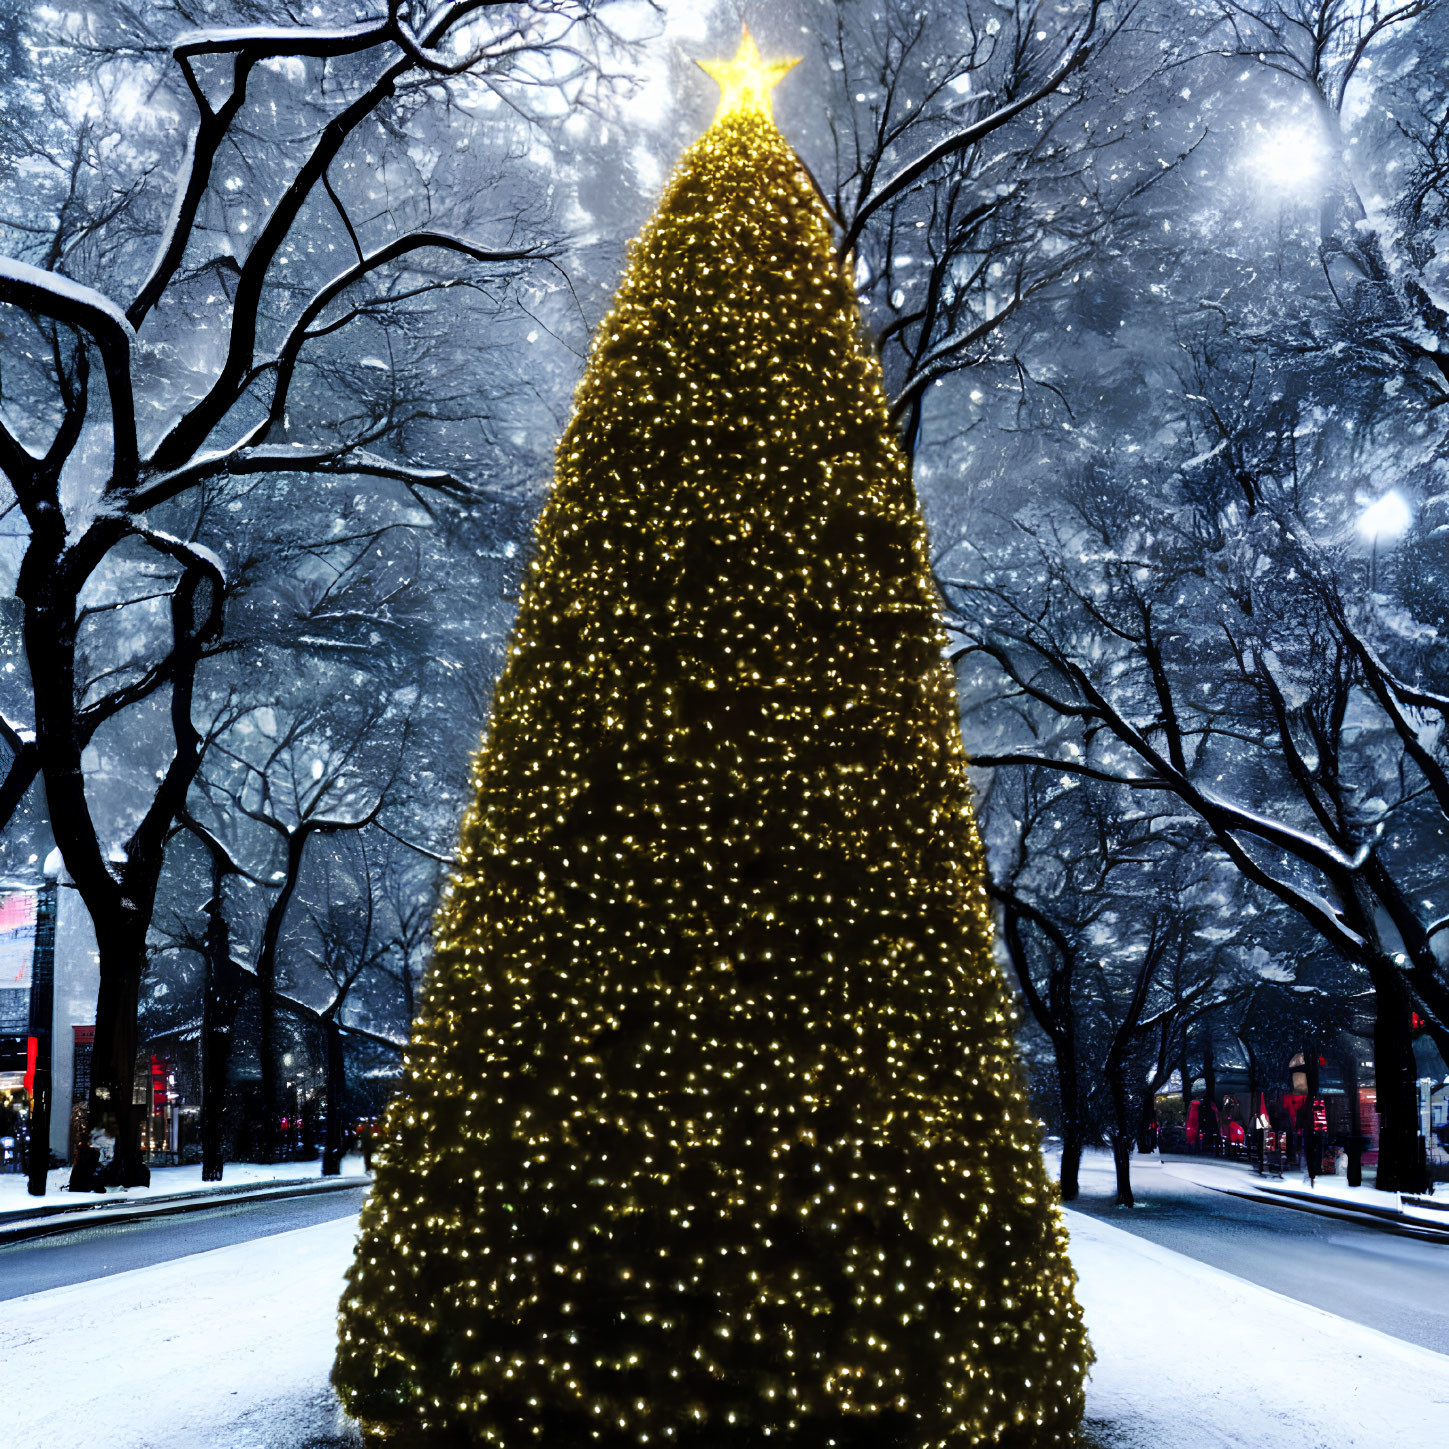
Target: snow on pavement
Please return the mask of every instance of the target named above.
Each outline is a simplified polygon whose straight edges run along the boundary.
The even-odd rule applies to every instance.
[[[1287,1196],[1294,1200],[1399,1215],[1414,1222],[1449,1229],[1449,1210],[1426,1196],[1379,1190],[1370,1185],[1349,1186],[1344,1176],[1320,1175],[1313,1179],[1293,1169],[1277,1177],[1260,1176],[1245,1163],[1175,1155],[1169,1158],[1134,1158],[1132,1166],[1135,1174],[1145,1165],[1160,1163],[1167,1173],[1207,1187],[1254,1196],[1267,1202]]]
[[[327,1384],[341,1283],[356,1231],[355,1216],[9,1301],[0,1324],[0,1356],[8,1383],[26,1388],[8,1395],[2,1422],[6,1449],[93,1449],[99,1432],[108,1449],[297,1449],[355,1444]],[[1088,1389],[1088,1426],[1098,1449],[1395,1449],[1419,1449],[1449,1417],[1449,1359],[1258,1287],[1083,1214],[1068,1213],[1087,1321],[1098,1357]]]
[[[353,1216],[9,1301],[0,1322],[0,1362],[11,1390],[0,1418],[0,1438],[12,1449],[234,1449],[299,1449],[320,1440],[351,1443],[327,1380],[335,1345],[337,1303],[358,1226]]]
[[[68,1166],[50,1170],[47,1179],[47,1192],[41,1197],[29,1196],[27,1177],[21,1173],[0,1173],[0,1211],[13,1212],[60,1206],[83,1207],[141,1201],[183,1193],[206,1192],[239,1187],[320,1179],[319,1160],[268,1163],[226,1162],[222,1183],[202,1181],[200,1164],[152,1169],[150,1187],[110,1188],[105,1194],[69,1193],[66,1189],[71,1170]],[[363,1174],[361,1155],[349,1155],[341,1161],[342,1176],[355,1176]]]
[[[1072,1257],[1079,1274],[1079,1294],[1097,1355],[1088,1392],[1088,1417],[1103,1449],[1381,1449],[1422,1449],[1439,1440],[1449,1416],[1449,1358],[1257,1286],[1081,1213],[1068,1212]]]

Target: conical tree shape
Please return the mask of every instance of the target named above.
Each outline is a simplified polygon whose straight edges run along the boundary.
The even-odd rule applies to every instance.
[[[769,119],[744,110],[720,119],[682,158],[597,338],[565,438],[465,823],[459,865],[437,920],[435,958],[344,1297],[335,1383],[376,1442],[413,1445],[883,1448],[1074,1443],[1088,1353],[1065,1246],[1014,1060],[1009,1001],[993,962],[983,868],[922,524],[855,301],[809,179]]]

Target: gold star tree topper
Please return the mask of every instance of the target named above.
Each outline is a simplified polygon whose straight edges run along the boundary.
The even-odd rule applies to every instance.
[[[714,123],[736,113],[755,114],[772,121],[771,90],[799,61],[799,57],[767,62],[763,60],[747,25],[742,25],[741,41],[736,54],[729,60],[697,61],[698,65],[721,86],[721,95]]]

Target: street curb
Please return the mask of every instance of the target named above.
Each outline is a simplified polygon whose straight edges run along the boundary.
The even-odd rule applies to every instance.
[[[1400,1213],[1370,1205],[1351,1206],[1320,1200],[1310,1200],[1300,1195],[1265,1189],[1248,1190],[1198,1182],[1201,1187],[1245,1200],[1279,1206],[1337,1220],[1355,1222],[1400,1235],[1438,1243],[1449,1243],[1449,1228],[1407,1217]]]
[[[1442,1200],[1437,1201],[1418,1195],[1404,1195],[1401,1200],[1412,1204],[1417,1207],[1432,1210],[1446,1214],[1446,1226],[1449,1226],[1449,1203]]]
[[[332,1193],[370,1186],[370,1176],[280,1181],[218,1189],[214,1192],[171,1194],[166,1197],[132,1202],[118,1200],[112,1204],[92,1203],[53,1205],[47,1210],[22,1214],[7,1213],[0,1217],[0,1246],[120,1223],[177,1215],[240,1203],[273,1201]]]
[[[23,1208],[0,1211],[0,1225],[58,1215],[116,1210],[123,1207],[168,1204],[202,1196],[219,1198],[284,1187],[316,1190],[316,1186],[342,1181],[357,1183],[371,1181],[368,1176],[328,1177],[314,1176],[307,1177],[286,1177],[231,1184],[220,1183],[206,1186],[198,1190],[166,1193],[135,1199],[120,1195],[81,1193],[68,1201],[40,1198]]]
[[[1281,1187],[1264,1183],[1254,1185],[1258,1192],[1269,1195],[1280,1201],[1307,1206],[1322,1206],[1357,1215],[1361,1214],[1395,1223],[1404,1221],[1415,1222],[1419,1220],[1410,1219],[1399,1210],[1385,1207],[1370,1203],[1356,1204],[1333,1198],[1319,1198],[1316,1194],[1302,1192],[1300,1189]],[[1438,1226],[1432,1223],[1426,1225],[1433,1227]]]

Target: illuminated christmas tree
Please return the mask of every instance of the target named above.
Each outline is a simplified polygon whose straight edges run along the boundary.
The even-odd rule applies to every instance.
[[[372,1443],[409,1446],[654,1445],[878,1449],[1074,1443],[1088,1357],[1072,1274],[1014,1057],[1011,1005],[994,965],[983,865],[922,525],[873,354],[813,186],[770,118],[769,90],[789,64],[763,65],[747,35],[734,61],[710,67],[725,90],[714,125],[682,158],[599,333],[565,438],[463,830],[460,861],[436,923],[435,958],[343,1300],[335,1383]]]

